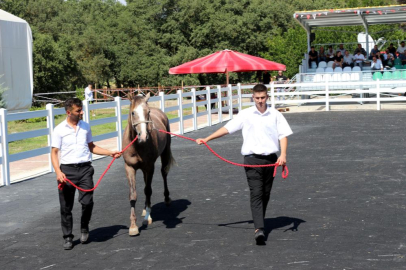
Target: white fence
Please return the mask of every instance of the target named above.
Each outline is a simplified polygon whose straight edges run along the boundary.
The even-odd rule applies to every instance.
[[[279,104],[292,104],[299,105],[317,103],[325,103],[325,111],[329,111],[331,103],[340,102],[376,102],[376,108],[380,111],[382,102],[405,102],[406,98],[402,96],[390,97],[384,97],[388,93],[406,93],[406,80],[396,81],[348,82],[300,83],[279,85],[273,83],[269,85],[270,90],[270,99],[268,103],[274,107]],[[48,104],[45,110],[10,114],[4,109],[0,109],[1,135],[1,155],[0,159],[2,175],[1,185],[10,185],[10,163],[42,155],[48,154],[49,172],[53,171],[50,158],[52,132],[55,125],[55,116],[65,114],[65,110],[60,108],[56,109],[52,104]],[[159,103],[159,108],[165,112],[177,111],[177,117],[169,120],[171,124],[178,123],[178,133],[182,135],[185,131],[184,121],[192,119],[192,128],[187,130],[198,130],[198,117],[207,116],[207,127],[233,118],[233,108],[240,110],[244,107],[254,105],[254,102],[243,102],[243,98],[251,98],[252,94],[241,94],[245,90],[252,89],[253,85],[239,85],[222,88],[218,86],[213,88],[207,87],[203,90],[197,91],[193,88],[191,92],[182,93],[179,89],[176,94],[165,95],[161,92],[158,96],[154,96],[149,99],[150,103],[155,102]],[[94,136],[94,141],[98,141],[117,137],[117,149],[121,150],[122,133],[123,129],[122,121],[128,119],[128,114],[122,114],[123,108],[130,105],[129,101],[116,97],[114,102],[109,102],[93,104],[83,103],[84,116],[83,120],[93,126],[109,123],[116,123],[116,131]],[[46,135],[48,139],[48,146],[14,154],[9,154],[9,142],[32,138]],[[47,117],[47,128],[8,134],[8,122],[34,118]],[[90,120],[90,110],[104,109],[105,108],[115,108],[115,116],[96,120]],[[315,89],[311,90],[275,93],[275,88],[281,87],[288,89]],[[207,105],[207,110],[203,112],[198,112],[196,106]],[[206,95],[206,100],[199,102],[195,96]],[[167,100],[175,101],[176,106],[165,106]],[[212,116],[216,112],[218,116],[217,121],[212,124]],[[184,115],[184,109],[191,108],[191,114]],[[289,97],[289,100],[277,100],[277,97]],[[216,109],[210,109],[213,103],[218,105]],[[222,117],[224,111],[228,111],[227,118]],[[212,92],[216,94],[217,98],[211,99]],[[393,84],[399,85],[393,90]],[[355,87],[360,87],[354,90],[347,90]],[[310,97],[318,95],[317,99]],[[341,95],[347,95],[346,99]]]

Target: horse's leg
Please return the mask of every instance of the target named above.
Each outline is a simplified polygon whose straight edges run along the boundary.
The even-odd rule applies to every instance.
[[[152,224],[151,211],[151,204],[152,186],[152,182],[154,171],[154,165],[153,165],[149,168],[144,170],[143,169],[145,186],[144,191],[146,197],[145,206],[145,216],[143,221],[143,225],[148,225]]]
[[[130,219],[131,223],[129,231],[129,235],[132,236],[138,235],[139,233],[138,226],[137,228],[136,221],[135,206],[137,198],[136,189],[136,178],[135,180],[136,173],[135,169],[131,166],[125,165],[125,168],[128,180],[129,186],[129,197],[131,208]]]
[[[170,194],[167,183],[167,176],[169,172],[171,166],[174,161],[172,155],[170,147],[170,136],[168,136],[169,138],[167,142],[167,144],[164,150],[161,155],[161,161],[162,165],[161,172],[163,178],[164,184],[164,191],[165,203],[168,207],[171,203],[171,199],[169,196]]]

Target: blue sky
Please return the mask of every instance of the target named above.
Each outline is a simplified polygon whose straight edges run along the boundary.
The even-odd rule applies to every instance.
[[[125,5],[126,3],[126,1],[124,0],[117,0],[120,2]]]

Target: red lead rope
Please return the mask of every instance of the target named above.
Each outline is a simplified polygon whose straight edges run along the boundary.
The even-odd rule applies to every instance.
[[[236,163],[228,160],[222,157],[218,154],[205,142],[203,142],[206,147],[216,156],[220,159],[230,164],[241,167],[274,167],[274,171],[273,175],[275,178],[277,170],[277,167],[280,166],[278,163],[273,164],[257,165],[251,165]],[[65,178],[66,182],[70,183],[72,186],[81,191],[86,192],[90,192],[96,189],[98,186],[101,180],[110,168],[112,164],[115,160],[117,158],[113,158],[113,159],[109,164],[106,169],[101,176],[95,186],[91,189],[83,189],[74,184],[71,180]],[[159,130],[159,132],[165,133],[195,142],[195,140],[191,138],[180,135],[165,131],[166,130]],[[286,165],[282,165],[282,178],[286,179],[287,178],[289,173],[288,168]],[[122,153],[128,149],[138,138],[138,136],[136,136],[134,140],[125,147],[120,153]],[[58,189],[62,190],[65,184],[65,182],[61,183],[59,183],[58,188]]]
[[[116,159],[115,157],[114,157],[107,167],[106,169],[101,176],[95,186],[91,189],[83,189],[74,184],[72,181],[66,178],[65,179],[65,180],[77,189],[84,192],[90,192],[96,189],[98,186],[101,180],[110,168],[113,163]],[[138,136],[136,136],[134,140],[125,147],[120,153],[122,153],[128,149],[138,138]],[[62,182],[64,183],[59,183],[58,188],[59,190],[63,190],[63,188],[66,182]]]
[[[277,167],[280,166],[278,163],[273,164],[257,165],[251,165],[236,163],[228,160],[222,157],[213,150],[207,143],[203,141],[204,145],[216,156],[220,159],[228,163],[236,166],[245,167],[274,167],[274,170],[273,177],[276,177]],[[165,131],[166,130],[158,130],[161,132],[179,137],[185,139],[195,142],[195,140],[191,138],[180,135]],[[288,168],[286,165],[282,165],[282,174],[282,178],[286,179],[287,178],[289,173]]]

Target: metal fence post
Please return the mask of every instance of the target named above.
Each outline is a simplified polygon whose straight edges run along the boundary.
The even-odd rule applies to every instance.
[[[48,104],[47,103],[46,108],[48,114],[47,117],[47,121],[48,135],[47,135],[49,151],[48,157],[49,161],[49,170],[54,173],[54,169],[52,165],[51,155],[52,145],[52,136],[55,125],[54,118],[54,105],[52,104]]]
[[[165,112],[165,103],[164,92],[159,92],[160,102],[160,108],[162,112]]]
[[[217,87],[217,95],[219,100],[218,101],[218,119],[219,123],[222,123],[222,100],[221,102],[222,97],[221,94],[222,94],[221,90],[221,86],[219,84]]]
[[[179,123],[179,132],[180,134],[184,134],[183,111],[183,103],[182,90],[177,90],[178,100],[178,105],[179,107],[178,111]]]
[[[1,110],[0,108],[1,128],[1,134],[2,154],[2,175],[3,185],[8,186],[10,185],[10,171],[8,159],[9,151],[7,135],[8,135],[7,110],[2,108]]]
[[[237,85],[238,101],[238,107],[239,113],[242,109],[242,94],[241,85],[239,82]]]
[[[197,130],[197,115],[198,111],[197,110],[196,93],[196,89],[194,88],[191,89],[192,97],[191,95],[192,105],[193,122],[193,130]]]
[[[121,151],[122,149],[122,141],[123,135],[122,126],[122,122],[121,103],[121,97],[115,97],[116,106],[115,109],[115,114],[117,118],[116,126],[117,136],[117,147],[118,151]]]
[[[212,118],[211,105],[212,107],[211,100],[211,89],[208,85],[206,88],[207,96],[206,94],[207,108],[207,116],[208,126],[212,126]]]
[[[381,83],[379,79],[377,79],[376,93],[377,99],[377,110],[381,110],[380,94],[380,85]]]

